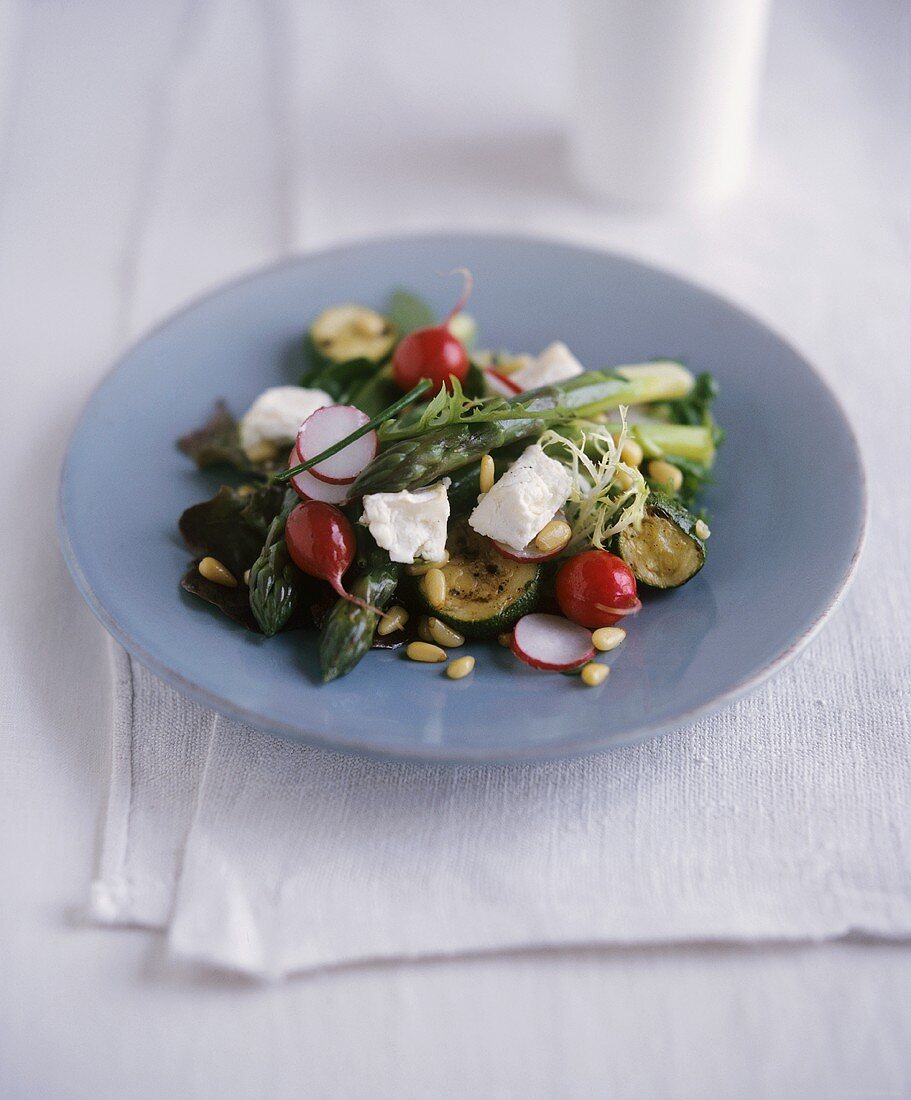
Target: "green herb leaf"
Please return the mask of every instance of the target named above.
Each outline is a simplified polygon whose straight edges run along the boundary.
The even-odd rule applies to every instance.
[[[260,632],[251,608],[246,587],[241,582],[234,589],[209,581],[198,572],[198,560],[186,572],[180,582],[182,589],[214,606],[231,619],[253,632]]]
[[[257,622],[250,605],[248,589],[242,582],[243,574],[257,558],[266,532],[281,508],[285,498],[284,490],[276,486],[264,486],[247,493],[223,486],[212,499],[187,508],[180,518],[179,527],[186,544],[197,559],[181,579],[181,586],[186,591],[217,607],[231,618],[251,630],[258,630]],[[228,568],[238,582],[234,589],[208,581],[198,571],[198,561],[205,556],[214,557]]]
[[[274,486],[265,486],[246,494],[224,485],[213,498],[192,506],[184,511],[179,520],[179,529],[188,548],[196,557],[211,556],[222,562],[238,580],[257,558],[263,541],[263,531],[267,518],[270,523],[280,508],[284,497],[283,490]]]
[[[377,363],[367,359],[361,358],[340,362],[327,361],[318,354],[309,336],[306,339],[306,351],[310,365],[299,379],[299,386],[320,389],[329,394],[337,403],[344,404],[352,403],[352,396],[376,375],[379,369]]]
[[[416,330],[433,326],[437,323],[435,313],[427,303],[418,297],[404,290],[398,290],[392,295],[387,316],[398,332],[400,338],[407,335]]]
[[[200,469],[216,465],[230,465],[245,473],[258,472],[240,446],[239,427],[224,401],[220,400],[215,403],[214,410],[208,421],[199,428],[181,437],[177,444],[180,450],[194,461]]]

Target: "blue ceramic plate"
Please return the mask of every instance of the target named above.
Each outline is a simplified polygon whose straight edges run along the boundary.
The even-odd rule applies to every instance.
[[[232,284],[184,310],[127,353],[91,398],[74,434],[62,476],[58,516],[63,548],[76,583],[100,622],[141,662],[191,697],[231,717],[288,738],[342,750],[422,760],[477,761],[535,760],[610,748],[682,726],[751,689],[795,654],[832,611],[857,562],[865,521],[864,476],[856,442],[837,400],[808,363],[765,327],[719,298],[667,274],[615,256],[541,241],[503,237],[439,236],[368,243],[288,262]],[[373,652],[348,676],[327,686],[319,682],[315,634],[296,631],[267,640],[231,623],[177,587],[190,556],[177,536],[176,521],[183,508],[213,493],[218,478],[196,472],[175,447],[175,437],[203,421],[220,395],[239,416],[264,387],[290,381],[287,353],[319,309],[349,299],[383,309],[392,288],[413,287],[445,313],[454,287],[436,273],[467,265],[476,277],[471,307],[486,346],[537,350],[559,337],[591,368],[668,356],[716,374],[722,387],[716,413],[729,434],[717,461],[717,481],[705,495],[713,530],[706,569],[680,591],[649,596],[624,645],[611,656],[611,676],[597,689],[584,688],[577,678],[534,672],[497,645],[475,647],[478,668],[470,678],[452,683],[437,666],[416,665],[395,652]]]

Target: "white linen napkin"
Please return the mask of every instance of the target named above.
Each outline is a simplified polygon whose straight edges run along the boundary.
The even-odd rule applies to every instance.
[[[889,938],[911,935],[911,765],[906,674],[911,664],[911,638],[904,622],[911,586],[907,569],[899,570],[890,589],[876,583],[878,562],[890,539],[876,538],[856,587],[829,627],[791,667],[747,699],[685,731],[595,757],[539,766],[478,768],[378,763],[291,744],[257,733],[187,702],[118,650],[116,656],[113,773],[101,865],[92,893],[91,913],[102,921],[166,927],[174,955],[264,977],[370,959],[412,958],[525,947],[721,940],[821,939],[856,932]]]

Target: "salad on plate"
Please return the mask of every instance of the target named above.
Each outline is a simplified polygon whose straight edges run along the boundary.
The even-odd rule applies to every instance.
[[[199,467],[234,468],[234,482],[182,513],[179,530],[194,557],[181,586],[244,625],[267,636],[298,627],[318,628],[321,675],[328,682],[346,674],[373,648],[399,648],[414,662],[443,665],[453,681],[470,675],[487,639],[506,645],[525,666],[580,675],[582,684],[596,688],[610,671],[598,656],[619,647],[648,590],[678,588],[704,567],[710,527],[697,502],[723,435],[711,413],[718,387],[710,374],[693,375],[680,361],[665,359],[587,371],[561,339],[535,354],[477,349],[477,325],[464,310],[471,288],[471,274],[461,270],[465,288],[451,313],[440,322],[419,298],[399,290],[385,313],[357,304],[332,305],[315,318],[302,344],[306,364],[298,384],[267,387],[238,421],[219,400],[210,421],[178,442]]]

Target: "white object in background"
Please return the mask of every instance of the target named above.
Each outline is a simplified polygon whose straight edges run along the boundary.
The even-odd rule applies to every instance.
[[[578,177],[588,190],[620,202],[646,206],[676,206],[722,198],[736,191],[746,176],[768,17],[768,0],[575,0],[575,89],[573,157]]]
[[[531,389],[539,386],[555,384],[583,373],[583,367],[564,342],[557,341],[550,344],[535,358],[530,360],[512,373],[510,380],[523,389]]]

